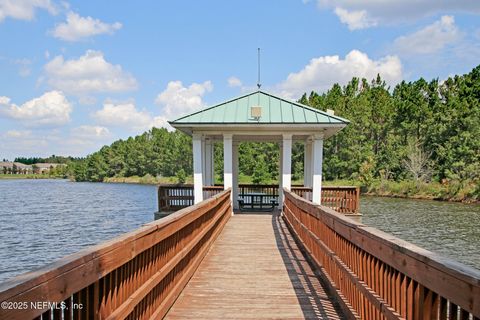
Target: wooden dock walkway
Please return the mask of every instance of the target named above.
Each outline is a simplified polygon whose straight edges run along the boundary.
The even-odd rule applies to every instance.
[[[66,257],[42,269],[22,275],[0,284],[0,319],[17,320],[91,320],[210,319],[326,319],[407,320],[435,319],[440,320],[480,320],[480,271],[442,257],[351,219],[325,206],[319,206],[284,188],[283,214],[232,214],[231,190],[228,189],[208,199],[104,243]],[[315,262],[312,268],[306,260]]]
[[[296,245],[278,212],[271,214],[237,214],[232,217],[167,315],[165,319],[327,319],[343,319],[340,309],[332,300]]]

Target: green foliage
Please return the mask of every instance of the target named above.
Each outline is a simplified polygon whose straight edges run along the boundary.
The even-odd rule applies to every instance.
[[[187,179],[186,173],[184,169],[180,169],[177,173],[176,175],[177,183],[184,184],[186,181],[186,177]]]
[[[255,162],[256,164],[253,169],[252,176],[252,180],[253,184],[265,184],[269,182],[270,178],[267,164],[265,160],[265,156],[262,154],[255,156]]]
[[[300,102],[322,110],[333,109],[336,115],[349,119],[351,123],[336,135],[326,140],[324,144],[324,178],[328,180],[349,179],[371,188],[392,189],[408,194],[426,191],[426,181],[442,185],[439,197],[455,194],[465,194],[478,198],[480,193],[480,85],[480,65],[467,74],[452,77],[443,82],[420,79],[412,82],[401,82],[392,89],[378,76],[371,83],[366,79],[354,78],[343,87],[336,84],[324,94],[312,92],[301,97]],[[152,176],[175,177],[179,180],[192,175],[192,145],[190,137],[178,131],[169,132],[165,129],[154,128],[144,134],[115,142],[90,155],[84,160],[71,161],[66,174],[73,174],[77,181],[101,181],[109,177]],[[275,143],[244,142],[239,145],[239,174],[255,183],[278,182],[279,166],[279,145]],[[303,162],[304,152],[302,143],[293,143],[292,172],[294,180],[301,181],[303,174]],[[223,148],[221,143],[215,143],[214,150],[216,183],[223,183]],[[410,183],[409,179],[418,180]]]
[[[372,184],[373,180],[382,178],[382,174],[395,181],[402,181],[407,178],[441,181],[458,181],[462,184],[457,191],[462,189],[462,185],[478,183],[480,171],[480,86],[480,65],[466,75],[451,77],[441,84],[437,79],[429,82],[422,79],[412,82],[401,82],[391,91],[379,77],[370,83],[363,79],[353,78],[344,88],[336,84],[327,92],[321,95],[312,92],[308,98],[304,95],[301,100],[312,106],[323,110],[327,108],[335,110],[335,114],[349,119],[351,123],[337,135],[325,141],[325,150],[324,175],[327,180],[338,179],[361,179],[364,185]],[[412,141],[421,142],[412,149]]]

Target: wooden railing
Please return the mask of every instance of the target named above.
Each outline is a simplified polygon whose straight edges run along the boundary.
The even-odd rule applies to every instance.
[[[348,214],[359,214],[360,190],[358,187],[342,186],[324,186],[322,189],[322,204],[333,209],[338,212]],[[193,185],[159,185],[158,190],[158,207],[160,212],[164,212],[175,211],[193,204]],[[239,194],[258,193],[263,193],[272,197],[266,199],[268,203],[271,200],[278,200],[279,192],[279,186],[274,184],[262,185],[239,184]],[[291,190],[300,196],[311,201],[312,199],[312,187],[292,186]],[[223,191],[223,186],[219,185],[215,186],[203,186],[204,199]]]
[[[365,319],[480,319],[480,271],[442,257],[375,229],[356,222],[324,206],[316,206],[295,194],[285,190],[284,216],[287,223],[310,256],[328,278],[329,282],[351,313],[350,317]]]
[[[41,270],[22,275],[0,284],[0,319],[42,319],[46,320],[75,319],[162,319],[195,271],[201,261],[231,215],[230,189],[198,204],[177,212],[167,217],[145,225],[134,231],[97,246],[82,251],[62,259]]]
[[[189,184],[166,184],[158,186],[158,207],[160,212],[173,212],[190,206],[194,204],[193,185]],[[224,190],[223,186],[203,186],[203,196],[205,200],[217,194],[222,192]]]
[[[360,196],[360,188],[353,186],[322,186],[322,194],[321,201],[322,205],[326,206],[340,213],[357,214],[359,213]],[[292,186],[291,191],[300,196],[310,201],[312,200],[312,188],[308,187],[302,187]]]

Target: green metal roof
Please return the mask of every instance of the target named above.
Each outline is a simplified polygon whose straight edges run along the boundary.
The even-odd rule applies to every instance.
[[[258,124],[342,124],[347,125],[349,121],[340,117],[312,108],[302,104],[284,99],[262,91],[257,91],[204,109],[169,122],[173,126],[177,124]],[[262,116],[258,119],[251,118],[251,106],[260,106],[262,109]]]

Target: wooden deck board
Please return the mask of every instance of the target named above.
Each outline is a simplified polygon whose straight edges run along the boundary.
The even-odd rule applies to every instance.
[[[287,228],[277,213],[272,214],[237,214],[231,218],[192,278],[168,313],[165,319],[343,319],[337,304],[333,303],[293,240]]]

